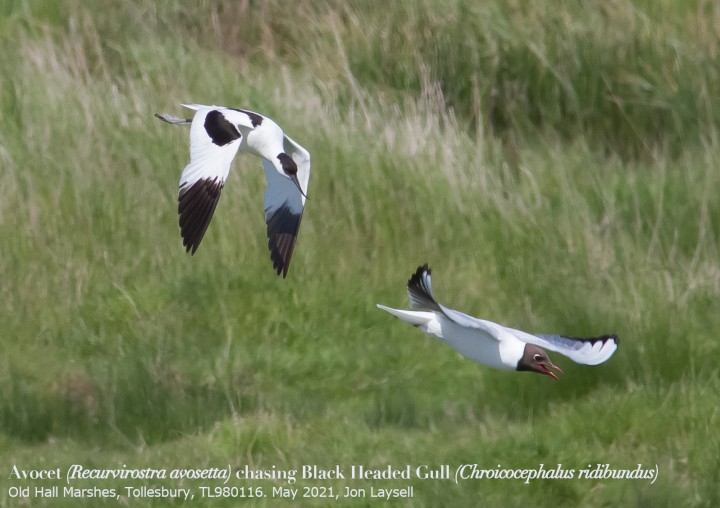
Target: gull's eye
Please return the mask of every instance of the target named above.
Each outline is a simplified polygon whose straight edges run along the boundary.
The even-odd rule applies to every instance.
[[[540,362],[542,360],[542,356],[541,355],[536,353],[533,357],[533,358],[536,362]]]

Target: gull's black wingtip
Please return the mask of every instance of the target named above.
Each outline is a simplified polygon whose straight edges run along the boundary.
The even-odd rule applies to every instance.
[[[408,281],[407,286],[408,294],[410,301],[411,308],[435,311],[442,311],[433,294],[430,281],[431,270],[426,262],[424,265],[420,266]]]
[[[426,271],[428,275],[431,275],[431,270],[427,262],[422,265],[418,267],[414,274],[412,275],[408,281],[408,285],[413,285],[417,284],[421,281],[423,276]]]
[[[599,342],[605,344],[612,341],[617,347],[619,344],[619,338],[617,334],[606,334],[602,335],[593,337],[581,337],[563,336],[559,336],[567,339],[584,342],[592,344]]]
[[[606,334],[601,336],[579,339],[593,343],[600,342],[604,344],[611,341],[617,346],[619,345],[619,339],[617,334]]]

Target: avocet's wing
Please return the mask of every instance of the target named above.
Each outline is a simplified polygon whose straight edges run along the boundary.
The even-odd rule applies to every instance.
[[[284,134],[284,146],[286,153],[290,155],[295,162],[298,168],[297,177],[301,189],[302,203],[304,204],[307,197],[310,174],[310,153],[303,147],[297,143],[288,136]]]
[[[292,180],[280,174],[268,160],[263,160],[267,183],[264,199],[267,228],[268,245],[271,255],[271,259],[278,275],[286,277],[297,239],[305,205],[308,186],[310,173],[310,156],[309,152],[290,138],[285,135],[284,140],[284,147],[286,152],[295,162],[298,168],[297,177],[302,193]]]
[[[183,105],[197,111],[190,127],[190,161],[183,171],[180,180],[178,202],[179,223],[184,245],[188,251],[194,254],[203,238],[213,215],[229,172],[232,161],[238,151],[242,135],[238,127],[253,128],[248,116],[232,113],[232,121],[227,120],[228,108],[196,105]]]

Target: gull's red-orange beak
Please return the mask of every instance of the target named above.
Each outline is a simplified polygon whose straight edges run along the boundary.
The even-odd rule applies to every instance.
[[[543,373],[550,376],[559,382],[559,378],[557,376],[550,368],[557,370],[558,372],[562,374],[563,372],[561,368],[549,362],[547,363],[542,363],[541,366],[542,367],[544,372]]]

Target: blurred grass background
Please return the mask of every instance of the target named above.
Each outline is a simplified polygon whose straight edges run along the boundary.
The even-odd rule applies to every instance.
[[[606,462],[620,469],[658,463],[659,481],[537,481],[530,483],[416,481],[411,506],[641,505],[718,506],[720,473],[718,342],[720,281],[719,4],[701,0],[552,2],[400,0],[395,2],[105,1],[4,0],[0,13],[0,464],[42,468],[54,465],[189,467],[251,463],[258,467],[466,463],[523,468],[562,463],[568,469]],[[187,131],[154,120],[154,112],[179,113],[183,101],[251,108],[272,117],[313,154],[310,198],[288,280],[277,279],[269,263],[262,210],[263,174],[256,158],[239,157],[202,247],[194,257],[184,254],[177,225],[176,199],[178,176],[187,161]],[[406,278],[426,260],[434,269],[435,292],[446,305],[521,329],[578,335],[618,332],[622,345],[607,365],[580,367],[555,354],[566,374],[560,382],[482,368],[375,309],[375,303],[406,306]],[[83,501],[31,499],[31,506],[81,506]],[[191,506],[234,506],[196,499]],[[0,507],[15,504],[2,489]],[[147,500],[140,507],[172,502]]]

